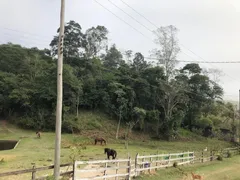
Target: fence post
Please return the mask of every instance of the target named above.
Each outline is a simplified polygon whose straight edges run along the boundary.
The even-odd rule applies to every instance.
[[[108,175],[106,174],[107,166],[107,161],[105,164],[104,176]],[[104,180],[106,180],[106,177],[104,177]]]
[[[32,170],[33,168],[32,175],[32,180],[35,180],[36,178],[36,172],[35,167],[35,163],[33,163],[33,167]]]
[[[137,152],[135,159],[135,178],[138,174],[137,168],[138,164],[138,158],[139,154]]]
[[[150,157],[149,168],[150,168],[149,171],[149,175],[151,172],[151,167],[152,161],[152,157]]]
[[[204,160],[204,151],[202,149],[202,157],[201,161],[203,164]]]
[[[157,151],[156,164],[155,172],[156,170],[157,172],[158,162],[159,160],[158,151]]]
[[[181,156],[179,157],[183,158],[181,160],[182,163],[184,161],[183,156],[184,158],[184,151],[183,151]]]
[[[192,158],[192,162],[194,165],[195,157],[195,153],[193,151],[192,156],[193,156]]]
[[[210,161],[213,161],[213,151],[211,151],[210,154]]]
[[[119,164],[119,162],[117,162],[116,175],[118,174]],[[115,180],[118,180],[118,176],[116,176]]]
[[[131,180],[131,157],[129,157],[128,164],[128,178],[126,179]]]
[[[169,157],[168,166],[170,166],[171,156],[170,152],[169,154]]]
[[[72,176],[73,180],[75,180],[76,179],[75,170],[76,167],[75,166],[76,161],[73,161],[73,175]]]

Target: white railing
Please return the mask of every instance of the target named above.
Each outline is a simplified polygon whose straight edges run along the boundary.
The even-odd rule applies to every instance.
[[[138,154],[136,155],[135,162],[135,176],[138,176],[140,172],[148,170],[149,171],[153,170],[151,169],[157,169],[173,166],[173,164],[175,161],[178,165],[189,164],[194,162],[195,155],[194,157],[194,152],[184,152],[182,153],[163,154],[153,155],[141,156]]]
[[[89,161],[75,161],[74,168],[74,180],[81,180],[106,179],[110,179],[114,178],[117,179],[121,178],[126,179],[131,179],[131,178],[134,174],[134,167],[131,163],[131,158],[127,158],[129,159],[109,160]],[[85,165],[94,165],[89,167],[88,166],[83,167],[85,168],[80,167]]]

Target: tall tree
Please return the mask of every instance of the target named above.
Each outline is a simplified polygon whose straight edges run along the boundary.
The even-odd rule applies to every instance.
[[[177,34],[177,28],[172,25],[168,26],[159,28],[154,32],[156,36],[155,42],[158,46],[158,48],[154,50],[153,51],[153,55],[157,58],[159,59],[159,63],[163,65],[165,69],[166,79],[168,83],[169,79],[173,77],[173,73],[175,68],[176,63],[177,63],[176,59],[178,54],[180,50],[178,43]]]
[[[77,23],[76,22],[71,20],[65,25],[64,42],[63,46],[64,56],[65,60],[68,60],[65,58],[74,57],[79,57],[81,53],[80,54],[80,50],[83,46],[84,40],[84,35],[81,30],[82,30],[81,26]],[[51,48],[52,55],[54,58],[57,54],[58,47],[58,43],[59,35],[55,36],[54,37],[50,44]],[[60,29],[61,28],[58,28],[57,33],[59,33]]]
[[[129,50],[125,51],[125,54],[127,62],[129,65],[132,64],[131,58],[132,56],[133,51],[132,50]]]
[[[102,50],[107,50],[107,43],[108,37],[107,39],[108,32],[107,28],[103,26],[96,26],[98,27],[93,27],[88,29],[85,34],[84,36],[85,38],[84,45],[85,53],[86,57],[90,58],[95,56]]]
[[[184,92],[185,86],[185,85],[174,80],[171,80],[168,84],[164,82],[161,84],[157,98],[158,101],[163,110],[164,119],[162,129],[164,135],[169,141],[173,134],[174,126],[176,123],[177,118],[174,118],[174,113],[178,111],[178,106],[184,106],[188,99],[187,98],[185,95],[185,90]]]
[[[139,52],[137,53],[136,53],[133,59],[133,63],[132,65],[135,71],[138,73],[146,69],[146,67],[147,69],[149,65],[147,63],[144,59],[144,56]]]
[[[123,61],[122,59],[122,55],[120,51],[116,48],[116,45],[112,45],[110,49],[108,50],[106,55],[105,55],[103,59],[103,63],[105,67],[110,68],[116,69],[122,62]]]
[[[197,122],[200,118],[203,113],[206,117],[209,112],[210,112],[213,105],[214,100],[217,99],[221,98],[223,91],[222,93],[222,88],[216,83],[210,80],[208,76],[202,74],[202,70],[198,64],[188,64],[186,65],[180,70],[181,74],[177,77],[178,81],[182,81],[188,85],[188,90],[185,94],[189,97],[189,101],[186,115],[184,124],[189,126],[190,130],[193,127],[191,126],[197,123]]]

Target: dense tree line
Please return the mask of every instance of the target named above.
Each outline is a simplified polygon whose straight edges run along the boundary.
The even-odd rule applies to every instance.
[[[230,130],[234,125],[234,107],[230,104],[224,104],[221,100],[224,91],[218,84],[210,79],[198,64],[188,64],[180,69],[176,69],[176,58],[179,51],[176,28],[172,26],[162,27],[155,32],[157,48],[151,52],[159,59],[158,63],[148,62],[139,51],[134,54],[131,50],[121,53],[115,44],[108,47],[108,30],[103,26],[91,27],[85,33],[77,22],[71,21],[65,27],[64,47],[63,92],[63,130],[68,131],[79,126],[77,119],[79,109],[98,110],[104,112],[117,119],[119,126],[127,123],[130,127],[146,132],[151,132],[160,137],[170,138],[175,135],[180,126],[191,130],[198,125],[202,128],[209,126],[219,129],[226,122],[231,125]],[[55,36],[50,44],[50,49],[25,48],[11,43],[0,45],[0,113],[2,117],[16,117],[15,123],[26,128],[53,130],[55,123],[56,89],[56,73],[58,36]],[[76,119],[69,119],[68,114],[76,114]]]

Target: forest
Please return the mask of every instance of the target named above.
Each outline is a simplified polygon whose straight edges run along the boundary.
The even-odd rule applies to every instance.
[[[63,52],[64,56],[63,79],[63,114],[62,131],[71,133],[72,129],[81,131],[81,122],[78,116],[81,110],[100,111],[108,115],[117,121],[116,132],[122,126],[126,126],[129,130],[134,129],[146,133],[150,133],[159,138],[171,139],[177,137],[179,128],[185,128],[200,134],[204,129],[211,128],[211,133],[204,134],[208,136],[218,136],[221,128],[225,128],[234,134],[237,128],[235,119],[237,118],[236,108],[233,104],[223,101],[223,89],[198,63],[190,63],[178,69],[177,57],[180,51],[177,35],[178,29],[173,26],[160,27],[154,32],[156,36],[156,49],[152,49],[152,55],[156,60],[151,62],[145,58],[142,53],[129,50],[121,52],[115,44],[108,46],[108,29],[103,26],[92,27],[83,32],[82,28],[76,21],[69,21],[65,26],[64,44]],[[50,48],[41,50],[35,47],[27,48],[20,45],[9,43],[0,45],[0,117],[12,122],[23,128],[50,131],[55,130],[55,115],[57,92],[57,65],[58,29],[50,44]]]

